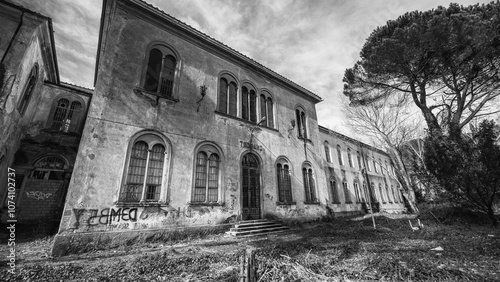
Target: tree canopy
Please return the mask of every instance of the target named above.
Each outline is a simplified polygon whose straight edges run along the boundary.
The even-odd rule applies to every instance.
[[[475,117],[494,113],[498,108],[493,107],[491,102],[500,94],[500,2],[464,7],[452,3],[448,8],[442,7],[424,12],[409,12],[373,31],[362,48],[359,61],[351,68],[346,70],[344,77],[344,94],[348,96],[352,104],[368,104],[385,97],[403,93],[412,99],[413,103],[421,110],[430,133],[440,135],[446,131],[452,136],[460,138],[462,127]]]

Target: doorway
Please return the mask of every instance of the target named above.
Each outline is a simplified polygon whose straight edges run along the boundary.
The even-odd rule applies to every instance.
[[[244,220],[261,219],[260,180],[260,166],[259,161],[254,154],[248,153],[243,157],[241,165],[242,173],[242,218]]]

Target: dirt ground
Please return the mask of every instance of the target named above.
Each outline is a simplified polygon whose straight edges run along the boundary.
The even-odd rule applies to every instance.
[[[0,281],[238,281],[240,257],[248,247],[256,248],[257,272],[260,281],[349,281],[368,280],[391,281],[500,281],[500,229],[489,226],[487,222],[473,214],[458,214],[449,211],[441,212],[435,211],[432,215],[423,213],[420,218],[424,226],[421,230],[413,231],[409,226],[408,217],[383,215],[376,217],[377,230],[373,229],[372,222],[369,217],[352,220],[337,219],[327,222],[317,222],[292,226],[289,232],[259,237],[243,238],[228,237],[224,234],[210,235],[202,239],[188,239],[166,243],[158,242],[144,245],[124,246],[114,249],[52,259],[49,254],[52,238],[25,240],[16,244],[17,254],[16,271],[14,275],[7,272],[8,268],[4,255],[0,258]],[[6,255],[7,247],[3,244],[0,249],[1,253]]]

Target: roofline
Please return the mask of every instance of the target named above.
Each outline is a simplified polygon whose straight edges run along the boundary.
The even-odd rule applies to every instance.
[[[230,58],[251,67],[272,79],[274,79],[292,89],[307,97],[315,103],[318,103],[324,100],[320,96],[294,82],[252,59],[235,50],[219,41],[199,31],[185,23],[175,18],[154,6],[141,0],[111,0],[124,6],[126,5],[138,8],[144,13],[147,13],[155,17],[163,23],[176,28],[176,31],[189,35],[196,41],[204,43],[199,45],[207,46],[213,48],[217,51],[222,51],[222,54],[229,55]],[[106,4],[109,0],[103,0],[103,11],[101,17],[101,24],[99,37],[97,62],[98,64],[101,44],[105,12]],[[95,82],[97,79],[97,69],[98,65],[96,63],[96,71]]]
[[[329,129],[323,126],[319,125],[318,124],[319,131],[325,133],[329,135],[332,135],[344,140],[354,143],[360,146],[361,147],[365,147],[375,151],[382,154],[390,157],[390,155],[386,152],[385,151],[367,144],[351,137],[345,135]]]
[[[24,6],[12,3],[8,1],[2,1],[2,3],[7,5],[18,9],[22,11],[31,13],[37,16],[41,17],[45,19],[49,19],[50,21],[50,17],[44,15],[29,9],[25,8]]]
[[[100,26],[99,30],[98,43],[97,50],[95,67],[94,80],[93,86],[95,87],[97,79],[99,62],[100,60],[100,56],[102,40],[103,26],[104,24],[105,10],[107,6],[107,0],[103,0],[102,5],[101,11]]]
[[[56,77],[56,83],[60,83],[60,76],[58,66],[57,54],[56,52],[54,34],[52,22],[52,20],[49,16],[48,20],[49,36],[51,43],[51,47],[53,55],[54,66]]]
[[[88,88],[72,84],[64,82],[57,83],[57,84],[47,80],[43,82],[47,85],[63,88],[75,91],[81,93],[82,95],[90,97],[93,96],[93,90]]]

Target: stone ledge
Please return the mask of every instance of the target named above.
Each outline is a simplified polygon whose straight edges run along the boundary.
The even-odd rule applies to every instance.
[[[217,225],[210,225],[164,229],[135,230],[119,231],[71,233],[56,234],[50,254],[54,257],[58,257],[73,254],[79,254],[99,250],[111,249],[123,246],[129,246],[135,244],[158,242],[176,241],[187,238],[201,238],[207,235],[223,233],[229,230],[231,224],[221,224]]]

